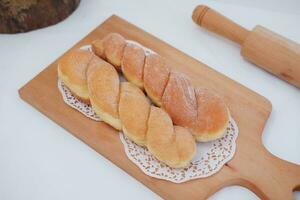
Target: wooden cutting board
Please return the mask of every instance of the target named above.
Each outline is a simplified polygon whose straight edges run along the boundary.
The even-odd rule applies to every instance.
[[[217,173],[210,177],[177,184],[153,178],[146,175],[126,157],[122,144],[116,131],[105,123],[93,121],[65,104],[57,88],[57,60],[54,62],[19,90],[20,97],[98,152],[159,195],[165,199],[205,199],[225,186],[234,185],[240,185],[248,188],[264,199],[293,199],[293,190],[300,189],[300,166],[282,160],[269,153],[264,147],[261,139],[262,131],[272,109],[271,103],[265,98],[192,58],[137,27],[114,15],[108,19],[75,45],[71,50],[87,44],[97,38],[101,38],[111,32],[118,32],[128,39],[134,40],[155,51],[169,60],[171,66],[190,76],[194,85],[213,89],[223,96],[239,128],[239,135],[237,141],[237,149],[234,158],[229,162]]]

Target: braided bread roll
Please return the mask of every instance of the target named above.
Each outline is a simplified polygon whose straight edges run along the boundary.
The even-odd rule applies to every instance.
[[[165,61],[162,57],[155,53],[146,54],[146,52],[140,44],[125,40],[121,35],[112,32],[102,39],[95,40],[92,44],[92,49],[95,54],[111,63],[117,70],[121,70],[128,81],[145,90],[147,94],[155,104],[163,108],[170,116],[175,124],[188,128],[197,140],[202,142],[214,140],[223,136],[227,127],[229,120],[229,111],[223,100],[215,93],[206,89],[194,88],[188,78],[184,74],[176,72],[166,65]]]
[[[174,126],[170,116],[162,109],[151,105],[142,90],[130,82],[120,82],[118,74],[115,68],[110,64],[95,56],[92,52],[80,50],[76,50],[69,53],[59,61],[58,70],[58,76],[61,79],[74,95],[81,97],[82,91],[76,88],[84,88],[84,94],[88,93],[88,97],[93,109],[102,120],[118,130],[122,130],[125,135],[139,145],[146,146],[153,155],[159,160],[167,164],[168,166],[177,168],[186,166],[192,159],[196,152],[196,143],[191,133],[185,128],[178,126]],[[116,57],[112,55],[111,59]],[[80,82],[75,80],[81,80]]]
[[[64,59],[61,59],[58,65],[58,75],[60,78],[68,88],[72,91],[74,96],[75,96],[82,101],[88,104],[90,103],[87,84],[86,75],[86,67],[91,59],[93,55],[91,52],[82,50],[75,50],[74,52],[68,53],[65,55]]]

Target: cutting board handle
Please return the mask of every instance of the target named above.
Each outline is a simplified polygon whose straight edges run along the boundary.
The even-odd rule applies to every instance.
[[[224,184],[225,185],[240,185],[249,189],[252,191],[262,199],[283,200],[281,199],[290,200],[294,199],[293,191],[300,190],[300,165],[294,164],[287,161],[281,159],[273,155],[264,147],[262,143],[254,147],[250,144],[249,140],[245,140],[240,137],[241,142],[237,145],[243,145],[243,147],[240,147],[236,153],[235,157],[236,158],[227,163],[226,167],[230,169],[233,175],[232,176],[238,177],[231,182],[228,178]],[[259,143],[255,142],[257,144]]]
[[[291,200],[295,199],[293,191],[300,189],[300,166],[283,160],[275,156],[270,153],[265,149],[261,155],[266,155],[262,158],[264,159],[258,158],[258,165],[262,163],[264,167],[260,167],[261,173],[257,173],[257,175],[250,176],[244,176],[245,180],[248,180],[248,183],[254,183],[249,187],[255,187],[256,193],[264,199],[271,199],[278,200],[282,199]],[[252,162],[256,162],[253,159]]]
[[[210,31],[227,38],[238,44],[242,45],[246,38],[249,33],[249,31],[241,26],[212,9],[204,5],[199,5],[194,9],[192,17],[194,22]]]

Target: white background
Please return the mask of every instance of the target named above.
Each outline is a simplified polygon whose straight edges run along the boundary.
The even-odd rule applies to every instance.
[[[157,199],[161,198],[148,189],[63,129],[20,99],[17,90],[44,68],[113,13],[122,17],[186,53],[266,97],[273,103],[273,110],[265,128],[263,136],[263,141],[268,150],[277,156],[300,165],[300,90],[246,62],[239,55],[239,47],[233,43],[200,28],[193,23],[190,16],[194,7],[202,3],[209,5],[245,27],[250,29],[259,23],[291,39],[300,43],[300,1],[294,0],[277,1],[267,0],[262,1],[236,0],[202,1],[168,1],[153,0],[149,1],[133,0],[100,0],[82,0],[80,6],[71,16],[61,23],[51,27],[23,34],[11,35],[0,35],[0,196],[0,200],[23,199],[37,200],[44,199],[131,199]],[[225,188],[213,195],[210,199],[258,199],[255,194],[244,188],[235,186]],[[300,191],[296,195],[300,200]]]

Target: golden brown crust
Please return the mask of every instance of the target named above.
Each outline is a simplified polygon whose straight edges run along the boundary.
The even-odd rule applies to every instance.
[[[105,38],[103,39],[99,40],[101,39],[94,40],[91,44],[92,51],[98,56],[103,59],[106,59],[104,51],[105,49],[104,44]]]
[[[121,65],[121,61],[123,56],[123,53],[126,43],[125,39],[119,34],[117,33],[113,33],[108,35],[101,41],[97,40],[93,42],[92,43],[92,49],[96,55],[100,56],[101,58],[106,59],[109,63],[113,64],[119,71]]]
[[[163,110],[157,107],[151,106],[150,114],[148,121],[147,142],[147,146],[149,150],[156,158],[165,163],[171,167],[182,167],[188,164],[195,154],[196,150],[196,145],[194,140],[190,133],[185,129],[181,127],[173,127],[172,121],[168,114]]]
[[[84,101],[88,101],[89,99],[88,91],[87,86],[86,72],[88,67],[88,64],[92,57],[93,53],[89,51],[83,50],[74,50],[70,52],[69,52],[63,57],[58,61],[58,76],[70,90],[72,93]]]
[[[176,72],[171,72],[168,82],[163,94],[162,99],[162,107],[168,112],[172,119],[175,124],[187,127],[196,120],[197,114],[197,106],[195,94],[194,89],[189,80],[186,76],[180,73]]]
[[[93,54],[91,59],[90,60],[89,64],[88,62],[88,67],[86,71],[86,77],[89,77],[93,72],[95,70],[100,67],[101,67],[101,65],[105,63],[108,64],[110,63],[103,62],[103,60],[99,58],[99,57],[94,54]]]
[[[134,83],[140,87],[143,86],[147,94],[156,105],[161,106],[169,113],[174,123],[190,129],[195,136],[197,141],[208,141],[216,139],[222,136],[228,124],[229,118],[229,111],[224,103],[222,103],[222,98],[212,98],[215,103],[204,103],[204,105],[200,99],[196,100],[195,90],[188,79],[183,74],[176,72],[170,72],[170,69],[166,65],[164,59],[158,55],[154,54],[147,55],[144,63],[144,67],[140,66],[144,57],[140,47],[134,54],[132,49],[128,48],[130,53],[122,52],[125,54],[123,58],[120,55],[121,60],[125,58],[126,59],[121,62],[128,63],[122,70],[128,80]],[[99,56],[105,52],[105,56],[110,55],[106,49],[110,42],[110,46],[116,46],[117,42],[111,42],[109,38],[123,38],[121,40],[126,42],[122,36],[115,36],[116,34],[112,33],[105,37],[102,42],[98,42],[99,48],[95,50],[100,51]],[[212,96],[207,89],[207,91],[203,91],[205,99],[205,93],[208,93],[207,96]],[[122,46],[119,42],[118,49]],[[211,109],[214,113],[208,113]],[[127,47],[136,46],[131,44]],[[143,67],[144,72],[140,72]],[[143,80],[140,79],[142,73]]]
[[[147,146],[150,152],[158,159],[162,161],[168,165],[174,167],[179,161],[179,155],[178,157],[176,146],[174,145],[175,139],[174,131],[172,122],[169,116],[162,110],[156,107],[152,106],[151,105],[151,109],[148,121],[147,142]]]
[[[208,141],[213,140],[219,138],[224,134],[228,124],[229,118],[229,112],[223,100],[219,96],[212,92],[207,89],[203,89],[197,88],[195,92],[196,92],[197,106],[198,104],[197,111],[197,118],[192,129],[194,135],[197,141]]]
[[[120,84],[119,77],[117,72],[114,67],[102,60],[98,58],[97,59],[93,59],[94,65],[99,65],[94,67],[94,69],[89,73],[87,78],[88,82],[88,89],[90,97],[91,104],[96,113],[101,119],[115,128],[119,130],[121,129],[121,123],[119,117],[118,110],[119,96],[120,90],[119,92]]]
[[[224,133],[229,121],[229,112],[223,100],[214,93],[206,89],[194,89],[187,77],[177,72],[170,72],[163,58],[155,54],[145,56],[144,50],[136,44],[127,44],[124,38],[118,34],[110,34],[105,39],[93,41],[92,50],[99,56],[105,59],[119,69],[122,63],[122,70],[127,79],[137,86],[127,82],[122,83],[121,88],[118,74],[114,67],[95,56],[90,51],[78,50],[72,51],[59,61],[58,72],[59,77],[77,98],[87,103],[91,103],[92,107],[102,120],[119,130],[123,129],[124,134],[140,145],[146,145],[151,153],[161,161],[172,167],[182,167],[187,165],[196,153],[196,144],[191,132],[193,133],[197,141],[210,141],[221,137]],[[161,105],[165,110],[152,106],[138,87],[144,88],[157,105]],[[173,126],[173,122],[177,124],[182,126]]]
[[[194,138],[188,130],[188,129],[178,126],[174,126],[174,130],[176,138],[176,145],[177,151],[179,158],[180,162],[177,165],[177,167],[183,167],[188,165],[188,164],[196,154],[196,144]]]
[[[195,142],[190,132],[186,129],[182,127],[174,127],[171,118],[163,109],[152,106],[141,89],[129,82],[124,82],[120,83],[118,74],[116,70],[113,66],[96,56],[85,51],[80,51],[74,52],[62,62],[62,67],[58,67],[58,72],[60,77],[65,78],[65,74],[73,81],[75,73],[75,78],[79,87],[87,87],[88,97],[93,109],[102,120],[118,130],[123,130],[125,135],[138,144],[147,146],[152,153],[161,161],[172,167],[182,167],[187,165],[193,157],[195,153]],[[141,49],[132,49],[128,51],[134,50],[130,54],[138,55]],[[89,103],[75,93],[74,94],[77,98]],[[130,64],[135,65],[139,63],[132,60]],[[144,65],[141,58],[139,65]]]
[[[124,54],[122,60],[122,71],[127,80],[128,80],[140,88],[143,88],[143,71],[145,58],[145,54],[143,49],[139,46],[135,44],[128,43],[125,48],[124,50]]]
[[[146,139],[147,123],[150,110],[150,103],[146,98],[143,92],[136,86],[129,82],[122,82],[121,85],[121,92],[119,104],[119,111],[120,119],[122,123],[122,129],[124,130],[124,134],[136,143],[142,145],[146,145]]]
[[[156,105],[161,106],[161,99],[165,88],[169,78],[170,71],[165,62],[163,58],[157,54],[151,54],[146,56],[144,70],[144,77],[143,75],[144,83],[144,87],[149,97],[153,100]]]

